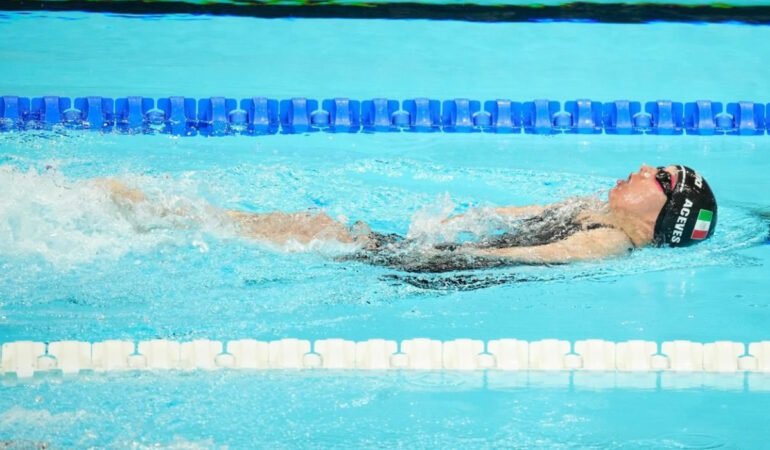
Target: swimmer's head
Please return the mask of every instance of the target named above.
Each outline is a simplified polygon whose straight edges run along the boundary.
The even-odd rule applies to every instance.
[[[703,177],[691,168],[681,165],[657,168],[656,178],[667,199],[660,211],[655,224],[653,241],[654,245],[680,247],[692,245],[707,239],[712,236],[716,227],[717,217],[717,205],[716,200],[708,184]]]
[[[617,184],[609,193],[609,206],[619,225],[631,239],[635,246],[639,247],[647,245],[653,241],[655,223],[663,207],[668,200],[656,178],[657,169],[643,164],[638,171],[630,174],[626,180],[617,180]]]
[[[609,206],[620,225],[637,247],[652,243],[657,245],[684,246],[704,240],[712,234],[716,221],[716,203],[710,189],[701,176],[691,169],[683,166],[652,167],[643,165],[638,172],[631,173],[626,180],[618,180],[617,184],[609,193]],[[709,211],[712,218],[705,227]],[[705,210],[699,223],[700,210]],[[682,209],[688,207],[690,212]]]

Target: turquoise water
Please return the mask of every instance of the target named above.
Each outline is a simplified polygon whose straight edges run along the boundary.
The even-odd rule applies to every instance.
[[[631,339],[753,342],[768,338],[767,255],[767,198],[770,145],[769,137],[536,136],[380,134],[202,138],[61,133],[0,134],[0,340],[251,338],[410,338]],[[465,24],[416,21],[255,20],[232,18],[132,18],[77,14],[51,15],[7,15],[0,19],[0,33],[15,39],[0,42],[0,59],[8,62],[0,73],[0,94],[251,96],[413,96],[568,100],[574,97],[652,99],[658,98],[768,101],[767,71],[761,68],[770,50],[754,44],[770,37],[769,28],[726,25]],[[689,388],[652,377],[641,388],[613,382],[601,389],[561,374],[555,379],[533,374],[507,380],[498,375],[290,373],[131,374],[15,382],[6,378],[0,390],[0,440],[46,441],[57,447],[392,447],[759,448],[769,436],[764,425],[768,390],[737,375]],[[642,163],[656,165],[682,161],[704,173],[721,201],[718,234],[706,244],[686,250],[644,249],[625,259],[558,267],[533,267],[484,272],[483,277],[517,273],[532,281],[469,291],[420,289],[387,277],[392,270],[331,260],[341,248],[328,244],[301,253],[283,251],[239,238],[210,214],[207,205],[251,211],[320,209],[349,221],[365,220],[379,231],[436,235],[435,223],[449,213],[493,205],[543,203],[574,195],[599,195]],[[149,210],[126,216],[87,180],[108,175],[145,191],[155,204],[186,209],[198,219],[186,222],[158,218]],[[488,42],[513,41],[503,51]]]
[[[76,13],[34,14],[0,15],[2,35],[14,37],[0,44],[0,56],[7,62],[0,78],[0,92],[29,96],[44,95],[162,96],[179,95],[195,97],[263,95],[278,98],[297,96],[324,98],[339,96],[362,99],[385,96],[400,99],[413,97],[493,99],[503,97],[520,100],[547,98],[563,101],[580,97],[604,101],[622,98],[645,100],[668,98],[685,101],[703,98],[725,101],[748,99],[765,103],[770,96],[764,68],[770,52],[764,42],[770,41],[770,27],[729,24],[691,24],[657,23],[642,25],[559,23],[493,23],[363,20],[280,20],[198,16],[116,17]]]
[[[5,277],[0,283],[4,298],[4,328],[7,339],[199,337],[219,338],[340,337],[349,339],[427,336],[438,339],[465,337],[487,339],[513,335],[524,339],[559,338],[738,340],[765,339],[764,316],[768,303],[761,289],[767,262],[766,225],[749,211],[768,206],[755,198],[755,188],[766,183],[759,168],[768,166],[767,139],[639,138],[557,136],[551,139],[536,136],[372,135],[277,136],[265,139],[177,139],[164,136],[105,136],[82,134],[36,138],[24,134],[2,136],[7,162],[1,166],[4,236],[2,248]],[[424,290],[385,278],[394,271],[362,264],[334,262],[328,257],[341,249],[329,244],[309,253],[286,253],[237,237],[205,212],[205,205],[255,211],[322,209],[334,217],[368,221],[375,230],[405,234],[410,230],[439,238],[436,223],[447,214],[490,205],[543,203],[573,195],[601,193],[643,161],[659,165],[674,159],[687,161],[707,174],[720,198],[720,231],[710,243],[677,252],[648,248],[623,259],[559,267],[525,267],[485,272],[481,275],[520,274],[543,282],[512,284],[469,292]],[[204,223],[180,231],[176,222],[157,218],[150,210],[125,217],[103,193],[83,180],[110,175],[146,191],[157,204],[188,209]],[[703,142],[719,146],[706,154]]]
[[[63,448],[267,448],[393,448],[640,449],[735,449],[762,448],[768,436],[763,415],[770,394],[763,392],[748,394],[739,390],[603,389],[575,386],[570,388],[541,374],[523,382],[512,375],[443,373],[361,374],[329,373],[219,373],[193,375],[171,374],[104,376],[87,377],[79,382],[47,382],[17,387],[4,387],[0,403],[0,436],[52,442]]]

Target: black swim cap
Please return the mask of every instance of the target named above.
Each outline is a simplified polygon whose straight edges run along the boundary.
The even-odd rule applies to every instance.
[[[668,199],[660,212],[655,225],[653,242],[657,245],[665,245],[675,247],[682,247],[691,245],[704,240],[711,236],[714,232],[717,220],[717,205],[716,200],[709,186],[700,174],[690,168],[677,164],[677,173],[676,184],[671,188],[664,186]],[[659,172],[664,179],[666,173]]]

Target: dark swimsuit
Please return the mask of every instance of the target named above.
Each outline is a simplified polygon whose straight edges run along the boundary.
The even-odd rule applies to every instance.
[[[577,217],[580,211],[575,208],[552,207],[543,211],[540,215],[521,219],[513,230],[487,237],[477,242],[469,243],[445,243],[432,245],[434,251],[427,254],[415,246],[415,241],[403,237],[397,234],[370,233],[367,247],[340,259],[359,261],[374,265],[389,267],[407,272],[436,273],[462,270],[485,269],[520,264],[503,257],[479,257],[462,252],[462,248],[501,248],[539,246],[554,243],[565,239],[578,232],[602,228],[614,228],[610,225],[602,223],[582,223]]]

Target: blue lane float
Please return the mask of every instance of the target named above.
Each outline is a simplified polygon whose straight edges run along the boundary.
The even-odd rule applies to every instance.
[[[650,129],[651,123],[648,114],[641,112],[641,103],[639,102],[624,100],[613,101],[615,102],[604,103],[602,113],[604,129],[607,134],[618,134],[623,135],[638,134]]]
[[[196,99],[177,96],[154,98],[136,96],[115,98],[93,96],[75,98],[52,96],[34,97],[2,96],[0,100],[0,131],[4,132],[61,128],[133,134],[144,133],[160,133],[181,136],[203,136],[297,134],[321,131],[335,133],[379,132],[520,133],[551,135],[560,133],[629,135],[640,134],[677,135],[763,135],[770,127],[770,104],[747,101],[725,103],[707,100],[684,102],[661,100],[643,102],[628,100],[604,102],[582,99],[561,102],[545,99],[520,102],[508,99],[480,100],[460,98],[448,100],[417,98],[400,101],[388,98],[357,100],[338,98],[318,100],[305,98],[273,99],[264,97],[236,98],[215,97]]]

